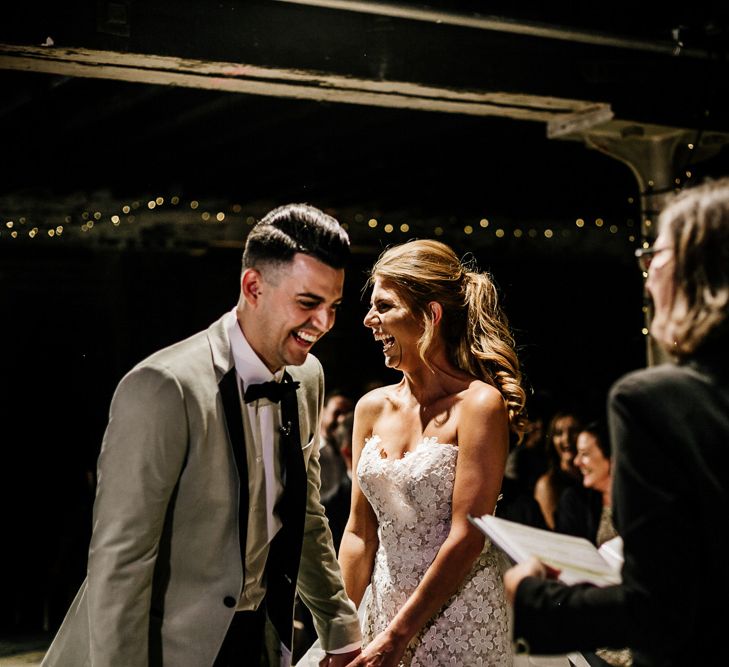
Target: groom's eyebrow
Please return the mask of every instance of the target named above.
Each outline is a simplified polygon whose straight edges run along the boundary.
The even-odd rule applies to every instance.
[[[296,294],[297,297],[301,297],[309,299],[316,301],[321,303],[327,300],[324,297],[318,294],[310,292],[300,292]],[[334,301],[335,304],[341,304],[343,300],[343,296]]]

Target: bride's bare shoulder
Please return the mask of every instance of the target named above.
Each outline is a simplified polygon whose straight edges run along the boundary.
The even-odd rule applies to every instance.
[[[397,389],[398,385],[389,385],[375,388],[360,398],[355,407],[355,418],[374,418],[396,407],[398,403]]]

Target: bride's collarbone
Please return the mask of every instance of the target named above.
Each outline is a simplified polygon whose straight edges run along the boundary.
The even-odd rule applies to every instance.
[[[441,432],[433,431],[414,433],[409,437],[405,438],[402,430],[396,431],[377,432],[372,435],[377,435],[376,447],[381,459],[398,460],[412,453],[422,446],[427,444],[457,446],[457,440],[454,433],[449,435]]]

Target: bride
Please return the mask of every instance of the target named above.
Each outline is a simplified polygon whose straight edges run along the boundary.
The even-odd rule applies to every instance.
[[[371,271],[372,305],[363,322],[382,346],[385,365],[403,373],[400,383],[365,394],[355,409],[352,505],[339,556],[347,592],[363,613],[364,650],[351,666],[426,665],[511,665],[510,629],[497,554],[466,518],[493,512],[499,494],[511,432],[521,435],[525,397],[512,337],[498,304],[496,289],[487,274],[469,270],[446,244],[422,239],[394,247],[383,253]]]

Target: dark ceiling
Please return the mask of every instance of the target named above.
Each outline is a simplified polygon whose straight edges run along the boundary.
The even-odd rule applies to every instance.
[[[309,101],[32,72],[0,71],[0,134],[5,172],[0,188],[5,217],[73,194],[115,200],[177,194],[183,198],[235,202],[255,215],[270,204],[303,199],[348,216],[390,215],[407,219],[472,220],[497,216],[508,223],[602,218],[620,222],[637,217],[637,185],[628,168],[575,142],[548,140],[544,123],[503,118]],[[502,16],[503,20],[634,39],[668,48],[678,40],[702,56],[684,57],[552,40],[278,2],[121,2],[26,3],[0,26],[0,40],[10,44],[38,44],[51,34],[57,46],[79,46],[284,67],[324,68],[348,75],[434,84],[562,96],[610,103],[617,117],[694,128],[698,137],[704,129],[729,129],[725,3],[694,3],[679,10],[648,2],[625,10],[621,4],[549,3],[459,2],[397,3],[406,10],[442,10],[456,17]],[[694,179],[728,170],[724,155],[703,164],[692,164],[692,154],[678,158],[675,173],[683,180],[688,169]],[[100,19],[104,10],[122,6],[127,21],[119,35]]]

